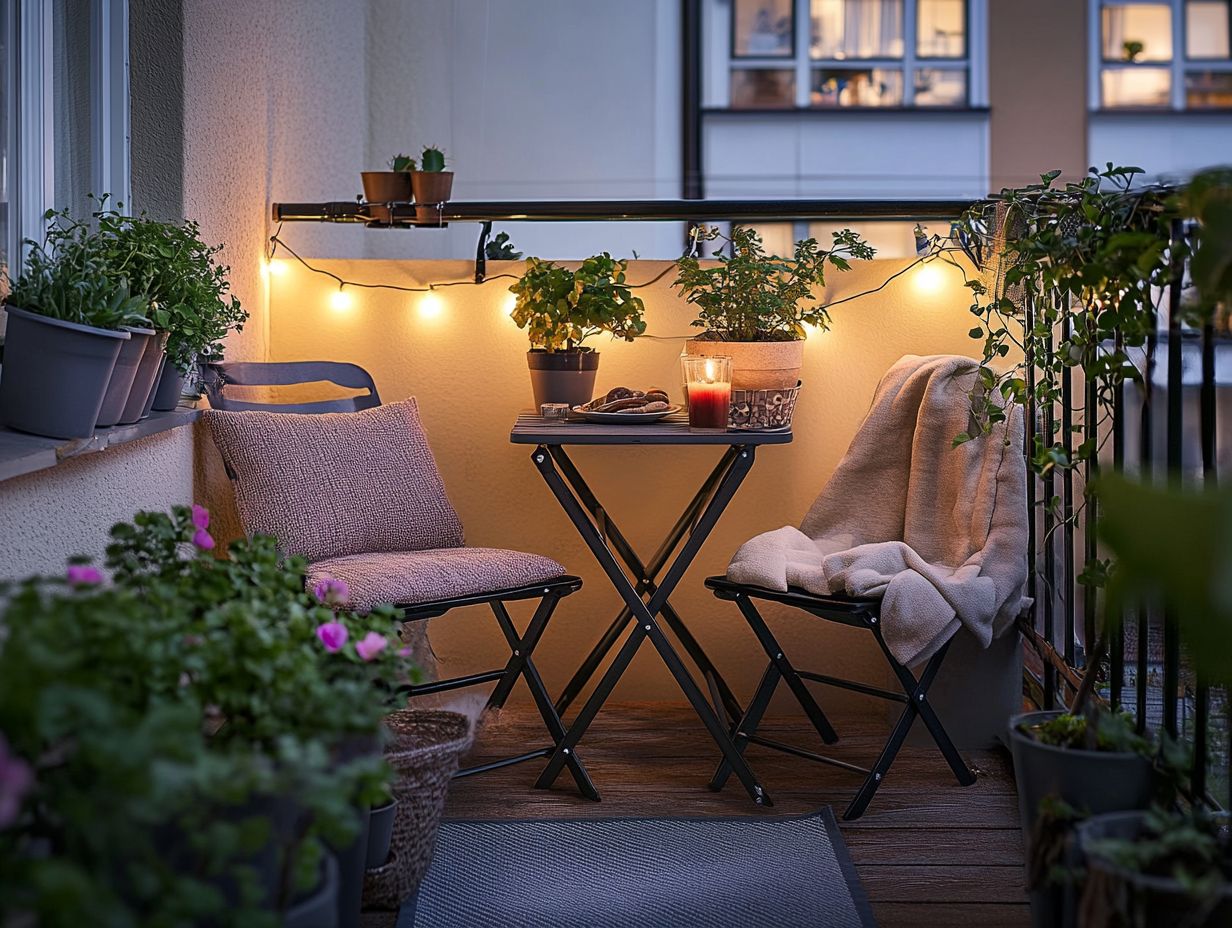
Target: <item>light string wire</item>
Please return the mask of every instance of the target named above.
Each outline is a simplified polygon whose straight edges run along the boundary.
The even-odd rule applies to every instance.
[[[440,288],[459,286],[482,286],[488,282],[502,279],[519,280],[521,275],[504,273],[487,276],[481,281],[470,279],[430,282],[422,286],[412,286],[384,283],[374,283],[350,280],[323,268],[315,266],[297,252],[281,238],[282,222],[270,238],[266,257],[267,263],[275,258],[280,248],[310,272],[327,277],[337,282],[340,290],[350,287],[361,289],[378,289],[411,293],[428,293]],[[889,276],[877,286],[825,303],[823,308],[828,310],[836,306],[881,292],[891,283],[917,267],[939,258],[965,274],[960,265],[948,255],[966,250],[958,245],[948,244],[948,239],[934,233],[928,240],[927,248],[912,261]],[[653,277],[643,282],[627,284],[630,289],[646,288],[660,281],[676,268],[676,262],[670,261],[665,268]],[[690,245],[684,254],[693,256],[698,249],[702,226],[697,226],[690,230]],[[665,341],[690,339],[693,335],[660,336],[642,333],[638,338]]]

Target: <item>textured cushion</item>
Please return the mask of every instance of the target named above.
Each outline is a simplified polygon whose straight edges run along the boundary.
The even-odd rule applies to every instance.
[[[366,612],[379,604],[412,605],[469,595],[488,593],[546,581],[564,575],[565,569],[554,560],[538,555],[492,548],[447,548],[443,549],[345,556],[319,561],[309,565],[306,584],[310,588],[323,578],[344,580],[349,586],[351,608]]]
[[[353,413],[299,414],[256,411],[209,411],[204,415],[233,479],[239,514],[247,534],[272,534],[285,552],[304,556],[311,561],[362,553],[448,548],[463,545],[462,526],[446,495],[444,486],[426,438],[414,399]]]

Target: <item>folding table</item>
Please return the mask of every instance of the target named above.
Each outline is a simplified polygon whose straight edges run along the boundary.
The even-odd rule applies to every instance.
[[[791,430],[761,432],[692,430],[680,415],[649,424],[602,424],[544,419],[531,413],[519,416],[511,432],[512,443],[535,445],[531,459],[621,598],[625,605],[565,690],[557,707],[562,710],[575,698],[631,623],[633,628],[586,703],[565,732],[536,785],[545,789],[555,781],[593,720],[644,641],[649,639],[717,744],[724,758],[756,803],[769,806],[770,800],[732,739],[727,718],[737,721],[745,714],[724,681],[668,600],[753,464],[759,445],[790,443]],[[727,449],[648,563],[642,561],[591,490],[566,452],[567,445],[616,446],[713,446]],[[675,635],[687,655],[698,667],[715,703],[711,705],[666,634],[664,626]],[[632,579],[622,570],[618,556],[632,574]]]

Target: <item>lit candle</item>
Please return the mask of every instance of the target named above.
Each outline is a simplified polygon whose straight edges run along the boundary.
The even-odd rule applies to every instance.
[[[686,357],[682,359],[684,369],[690,428],[727,429],[731,396],[731,359],[726,357]]]

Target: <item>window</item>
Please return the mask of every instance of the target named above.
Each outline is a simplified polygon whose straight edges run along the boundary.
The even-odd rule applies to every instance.
[[[1097,86],[1093,92],[1095,106],[1105,108],[1205,109],[1232,108],[1232,0],[1167,0],[1163,2],[1126,2],[1122,0],[1095,0],[1098,11]]]
[[[730,0],[731,37],[728,106],[733,109],[786,108],[966,107],[972,104],[969,0]]]

